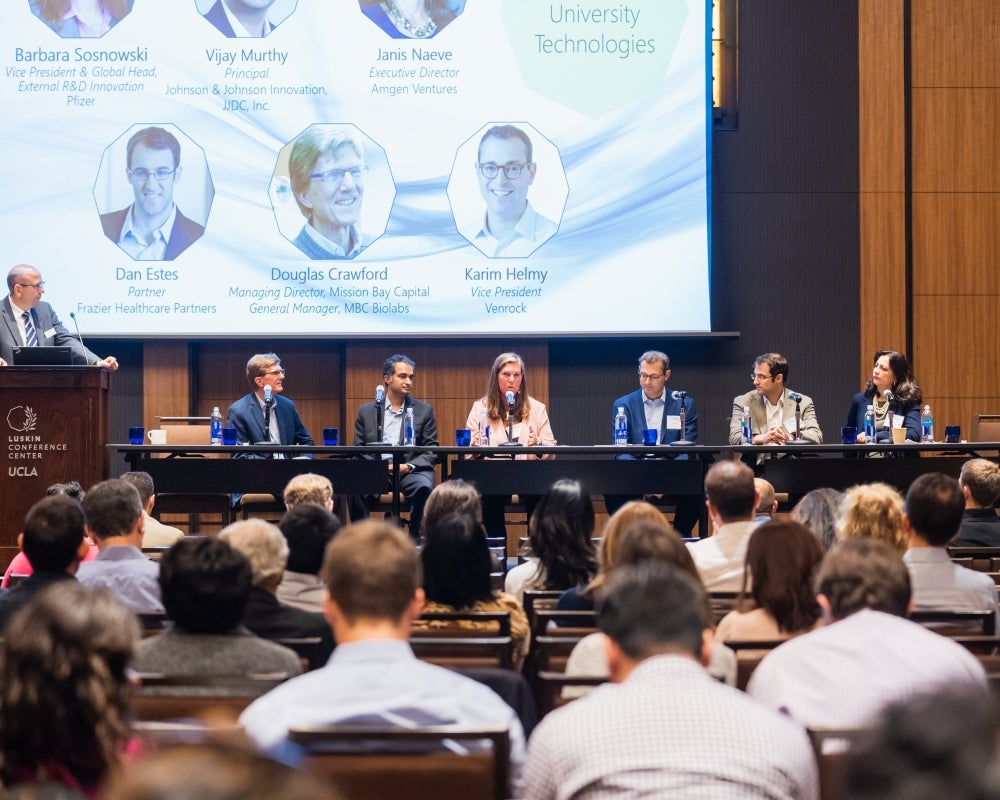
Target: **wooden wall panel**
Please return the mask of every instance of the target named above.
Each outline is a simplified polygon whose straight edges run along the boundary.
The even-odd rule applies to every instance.
[[[905,311],[905,240],[904,193],[900,192],[862,192],[859,199],[861,216],[861,264],[860,301],[861,306],[860,363],[862,380],[866,380],[870,372],[872,353],[885,348],[904,349],[906,324]],[[893,298],[893,302],[886,302],[887,298]]]
[[[913,82],[915,86],[967,87],[984,86],[994,87],[1000,85],[1000,61],[997,57],[996,44],[1000,39],[1000,3],[994,0],[912,0],[912,22]]]
[[[953,87],[945,89],[913,88],[913,191],[987,192],[996,190],[1000,183],[1000,161],[997,157],[997,143],[1000,139],[1000,87],[984,88]]]
[[[951,295],[1000,294],[1000,271],[995,268],[1000,261],[1000,193],[925,193],[913,195],[914,272],[913,288],[914,294]]]
[[[143,418],[146,429],[157,428],[156,416],[186,416],[192,414],[190,407],[191,375],[187,342],[178,340],[147,341],[143,348]]]
[[[920,322],[915,326],[914,347],[914,360],[918,378],[927,396],[986,397],[997,394],[1000,371],[1000,328],[996,325],[1000,315],[1000,297],[994,296],[953,298],[946,296],[919,296],[914,298],[914,318]]]

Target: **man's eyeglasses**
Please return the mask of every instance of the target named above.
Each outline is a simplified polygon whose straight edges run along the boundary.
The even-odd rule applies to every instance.
[[[649,374],[640,372],[638,373],[640,380],[649,381],[656,381],[661,380],[665,377],[665,373],[661,374]]]
[[[279,375],[283,376],[287,373],[282,367],[278,369],[263,373],[261,373],[261,376],[268,376]]]
[[[30,288],[38,290],[44,288],[46,282],[40,281],[36,284],[30,284],[22,283],[16,284],[23,287]]]
[[[355,182],[361,180],[368,167],[354,167],[349,169],[331,169],[323,172],[310,174],[309,179],[318,180],[328,184],[338,184],[342,183],[346,175],[349,173]]]
[[[501,165],[491,162],[478,164],[480,172],[486,179],[491,180],[495,178],[502,169],[506,179],[513,180],[519,178],[523,170],[529,165],[526,163],[520,163],[512,162]]]
[[[770,380],[772,376],[758,373],[752,373],[750,376],[752,381],[759,379],[759,380],[763,381]]]
[[[127,172],[131,180],[141,184],[146,182],[151,177],[155,178],[158,182],[164,182],[172,178],[176,172],[176,168],[170,169],[163,167],[151,171],[144,168],[128,169]]]

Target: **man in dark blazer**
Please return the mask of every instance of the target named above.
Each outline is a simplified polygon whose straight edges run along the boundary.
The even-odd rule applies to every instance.
[[[0,366],[7,366],[13,362],[13,348],[32,345],[43,346],[70,346],[74,364],[95,365],[117,370],[119,364],[113,355],[102,359],[87,348],[65,328],[50,305],[42,300],[45,288],[40,272],[32,266],[21,264],[13,267],[8,273],[7,280],[9,295],[6,301],[0,301]]]
[[[276,26],[267,17],[267,12],[275,0],[255,0],[251,3],[244,0],[217,0],[203,17],[216,27],[227,38],[243,38],[262,37],[273,31]],[[239,35],[234,28],[229,15],[239,23],[247,32]]]
[[[238,441],[242,444],[276,443],[284,445],[313,445],[314,441],[305,427],[292,401],[282,395],[285,372],[279,357],[273,353],[252,355],[247,364],[246,376],[254,390],[232,404],[227,411],[227,426],[237,430]],[[265,399],[267,393],[264,387],[270,387],[270,409]]]
[[[400,445],[404,444],[406,412],[412,409],[414,420],[414,446],[438,446],[438,438],[433,406],[410,397],[416,364],[405,355],[395,354],[383,363],[383,383],[384,399],[380,407],[375,401],[360,406],[356,419],[353,445],[360,446],[383,442]],[[435,454],[406,451],[399,469],[399,488],[409,503],[410,511],[409,534],[415,540],[419,540],[424,505],[434,485],[434,469],[436,458]],[[368,517],[370,507],[378,500],[377,496],[353,495],[349,499],[349,510],[352,523]],[[391,473],[387,478],[387,489],[394,490]],[[382,456],[391,464],[389,453]]]
[[[698,417],[693,399],[688,396],[674,398],[666,386],[671,374],[669,357],[661,351],[648,351],[638,358],[639,389],[615,400],[612,406],[612,437],[619,408],[624,408],[627,422],[629,444],[643,445],[643,431],[651,426],[658,431],[657,444],[668,444],[684,439],[696,445],[698,440]],[[689,536],[701,513],[701,497],[679,496],[676,500],[674,526],[682,535]],[[605,503],[608,513],[612,514],[629,500],[639,498],[626,496],[605,496]],[[684,431],[681,428],[681,408],[685,411]],[[633,458],[624,453],[620,458]]]

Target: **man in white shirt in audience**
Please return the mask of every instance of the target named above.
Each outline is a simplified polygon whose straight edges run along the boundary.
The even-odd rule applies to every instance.
[[[908,537],[908,548],[902,557],[909,571],[912,590],[913,609],[919,611],[993,612],[995,616],[994,631],[1000,629],[1000,609],[997,602],[997,589],[992,576],[952,563],[946,547],[957,533],[963,517],[965,501],[959,481],[941,473],[927,473],[917,478],[907,492],[904,505],[903,528]]]
[[[739,591],[742,585],[746,550],[751,532],[756,525],[755,512],[758,498],[752,470],[746,465],[737,461],[722,461],[714,464],[707,472],[705,482],[706,504],[714,532],[712,536],[687,545],[707,591]]]
[[[988,699],[985,672],[977,658],[959,644],[904,618],[910,605],[910,576],[899,554],[885,542],[861,537],[836,542],[822,562],[816,580],[817,600],[823,612],[824,626],[789,640],[764,657],[750,679],[747,690],[751,696],[807,726],[856,728],[870,725],[886,705],[941,686],[960,685],[982,690],[985,703]]]
[[[412,621],[420,616],[425,602],[419,554],[407,536],[387,523],[366,521],[343,528],[328,546],[323,571],[327,587],[326,614],[338,644],[326,666],[288,681],[252,703],[239,718],[248,735],[265,752],[286,758],[293,754],[286,737],[290,728],[342,724],[400,725],[410,727],[450,724],[508,727],[512,775],[516,783],[524,757],[525,739],[522,727],[513,710],[496,693],[464,675],[417,660],[407,642]]]
[[[609,670],[612,682],[546,716],[532,734],[523,797],[529,800],[543,800],[624,797],[684,797],[807,800],[818,797],[817,767],[803,730],[734,689],[716,682],[704,669],[710,658],[712,631],[704,590],[694,579],[669,564],[647,561],[635,567],[622,567],[607,578],[598,610],[598,624],[605,636]]]

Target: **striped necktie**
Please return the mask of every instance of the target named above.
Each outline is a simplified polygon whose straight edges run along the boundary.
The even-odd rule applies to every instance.
[[[35,329],[28,311],[22,312],[22,318],[24,322],[25,332],[25,340],[26,346],[33,347],[38,346],[38,341]]]

